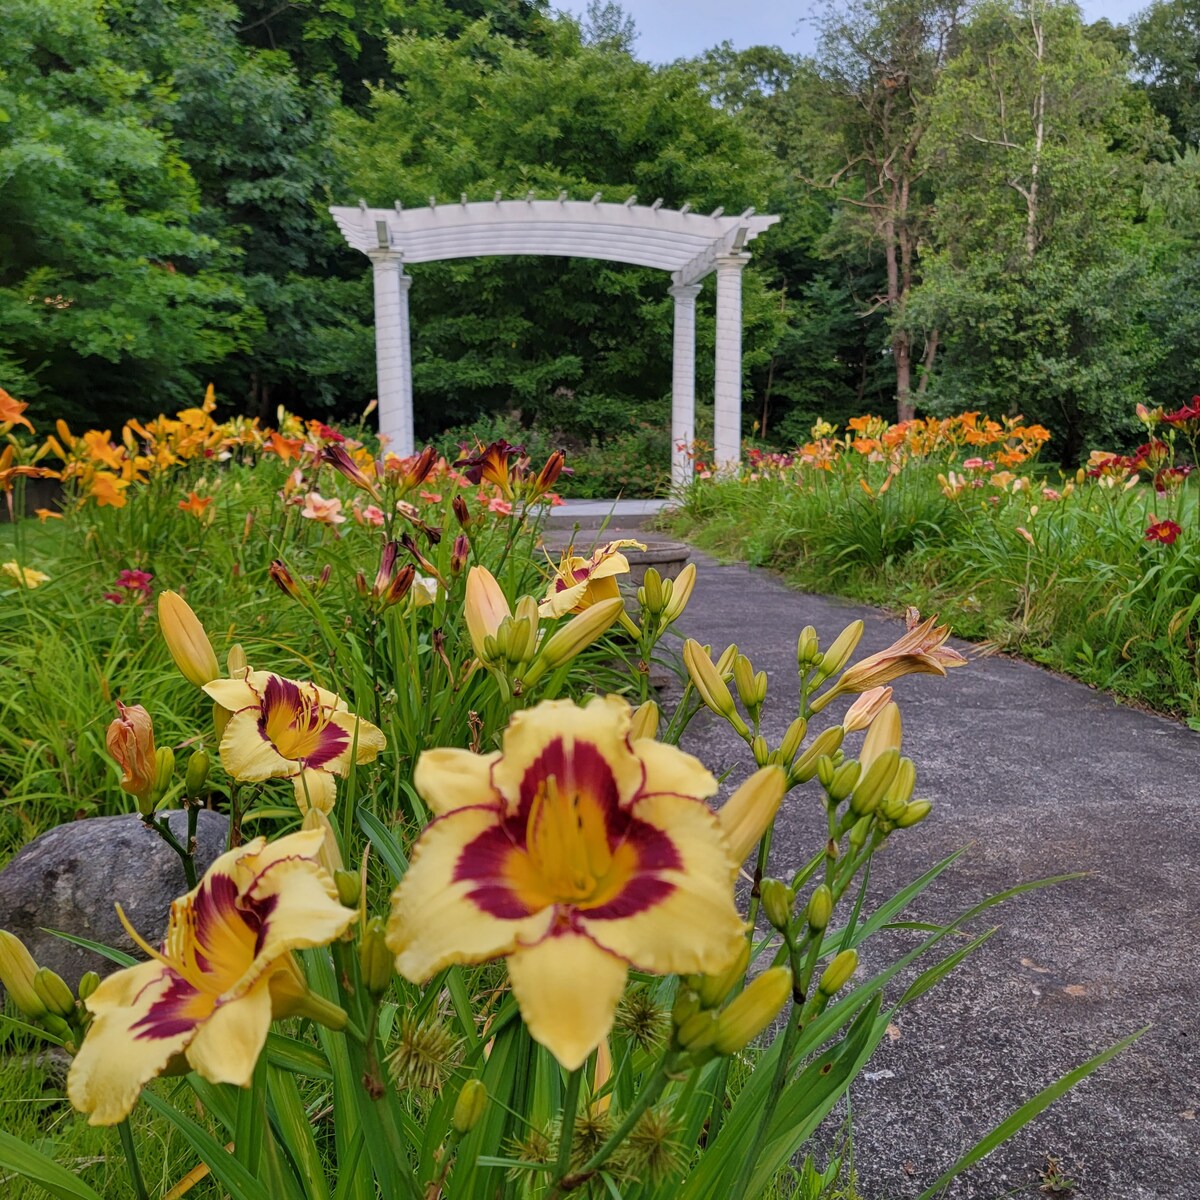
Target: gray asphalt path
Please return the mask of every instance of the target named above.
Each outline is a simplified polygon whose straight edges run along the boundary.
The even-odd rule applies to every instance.
[[[917,795],[935,801],[932,816],[878,857],[871,882],[876,895],[890,894],[952,850],[968,845],[967,853],[912,909],[912,918],[944,919],[1015,883],[1078,870],[1087,878],[1024,896],[991,911],[975,928],[1000,927],[989,942],[903,1017],[851,1090],[857,1166],[864,1200],[913,1198],[998,1120],[1060,1075],[1132,1030],[1152,1025],[1140,1042],[1060,1101],[1029,1128],[949,1188],[951,1200],[1043,1195],[1039,1174],[1052,1154],[1078,1184],[1077,1200],[1200,1200],[1200,752],[1200,735],[1167,720],[1119,706],[1109,697],[1025,663],[978,657],[944,679],[918,675],[896,685],[905,723],[904,749],[918,764]],[[826,645],[855,616],[867,622],[860,654],[884,648],[904,630],[901,622],[878,611],[790,590],[768,573],[697,557],[702,568],[683,631],[719,651],[732,640],[770,677],[772,693],[795,703],[795,639],[805,623],[815,625]],[[815,789],[793,793],[778,828],[772,866],[780,876],[806,860],[824,840]],[[684,744],[715,770],[744,760],[745,747],[722,723],[704,713]],[[778,701],[764,716],[767,739],[776,745],[794,711]],[[887,935],[863,965],[878,967],[902,951],[904,934]]]

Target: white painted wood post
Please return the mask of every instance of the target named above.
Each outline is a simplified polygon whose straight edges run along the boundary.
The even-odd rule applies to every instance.
[[[741,352],[742,326],[742,271],[750,256],[745,253],[731,253],[716,256],[716,327],[714,405],[714,464],[717,470],[729,471],[736,469],[740,462],[742,386]]]
[[[685,486],[692,480],[693,468],[689,452],[695,439],[695,330],[696,300],[702,284],[676,284],[668,289],[674,300],[674,314],[671,441],[672,445],[672,483],[676,488]]]
[[[373,265],[378,408],[380,436],[387,439],[387,448],[402,457],[414,454],[411,349],[408,300],[411,277],[404,273],[400,256],[393,251],[373,250],[367,253]]]

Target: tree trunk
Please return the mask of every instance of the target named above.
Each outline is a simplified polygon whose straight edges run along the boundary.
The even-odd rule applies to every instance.
[[[915,408],[911,392],[911,347],[909,334],[903,330],[897,330],[893,335],[892,348],[895,364],[897,384],[896,390],[897,410],[897,421],[902,422],[912,420],[915,414]]]

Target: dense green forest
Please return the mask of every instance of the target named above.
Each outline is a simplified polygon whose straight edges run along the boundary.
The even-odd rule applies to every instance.
[[[1135,402],[1176,406],[1200,388],[1200,0],[1155,0],[1126,28],[1084,23],[1075,4],[1042,0],[840,0],[821,11],[815,56],[721,45],[696,59],[656,67],[638,59],[632,24],[615,4],[593,3],[582,21],[553,13],[544,0],[7,0],[0,44],[0,386],[31,403],[33,416],[102,424],[193,403],[211,379],[226,409],[271,416],[277,404],[327,418],[360,412],[375,390],[370,277],[363,258],[345,246],[325,211],[328,204],[527,194],[660,198],[669,206],[756,207],[784,218],[755,248],[745,287],[745,432],[772,444],[802,440],[816,416],[838,421],[859,412],[1020,411],[1055,431],[1054,452],[1068,462],[1096,444],[1127,444]],[[583,443],[637,423],[662,427],[670,388],[670,302],[662,273],[590,261],[476,259],[417,267],[411,296],[418,435],[486,418],[520,421]],[[701,298],[698,388],[711,389],[711,286]]]

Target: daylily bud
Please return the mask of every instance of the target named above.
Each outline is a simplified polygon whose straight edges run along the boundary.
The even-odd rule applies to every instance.
[[[773,878],[763,879],[760,885],[760,894],[764,913],[773,927],[780,931],[787,929],[792,920],[795,892],[781,880]]]
[[[885,808],[891,803],[898,802],[902,805],[907,803],[911,798],[915,787],[916,775],[915,767],[911,759],[901,757],[896,774],[888,788],[881,805]],[[891,814],[887,814],[892,819],[896,819]]]
[[[869,814],[862,817],[853,824],[848,832],[848,842],[853,850],[858,851],[865,845],[873,817]]]
[[[210,756],[205,750],[201,749],[195,751],[190,755],[186,769],[185,784],[185,794],[189,799],[194,801],[199,799],[207,779],[210,767]]]
[[[471,549],[469,540],[465,534],[458,534],[453,543],[450,562],[450,569],[453,574],[458,574],[464,569],[469,559]]]
[[[658,571],[652,567],[646,569],[642,587],[639,591],[639,598],[643,607],[650,616],[657,617],[663,610],[665,602],[661,577]]]
[[[334,871],[333,878],[339,901],[343,906],[351,908],[357,907],[361,896],[361,881],[360,874],[356,871],[343,869]],[[310,812],[319,810],[310,809]]]
[[[99,987],[101,979],[98,973],[94,971],[88,971],[81,976],[78,986],[78,996],[81,1001],[86,1001],[95,991]]]
[[[660,718],[659,708],[655,701],[647,700],[632,712],[629,740],[633,741],[643,738],[652,738],[656,735]]]
[[[825,884],[820,884],[814,890],[809,899],[806,909],[806,917],[809,925],[815,932],[823,932],[828,925],[833,910],[833,897],[830,888]]]
[[[234,678],[239,677],[248,667],[248,662],[243,647],[239,644],[234,644],[227,653],[227,669],[229,676]]]
[[[553,669],[572,659],[609,629],[624,610],[623,600],[619,597],[600,601],[588,607],[554,632],[545,643],[533,666],[541,669],[526,675],[527,682],[534,682],[546,668]]]
[[[664,625],[669,625],[678,619],[686,607],[695,586],[696,568],[694,564],[688,563],[673,581],[669,598],[663,611]]]
[[[61,977],[48,967],[39,967],[33,977],[33,987],[38,997],[49,1012],[65,1019],[74,1016],[76,1012],[75,998]]]
[[[816,768],[816,776],[822,787],[827,788],[832,784],[836,769],[832,758],[828,756],[823,756],[817,761]]]
[[[853,792],[861,774],[861,764],[854,760],[849,760],[836,768],[831,781],[826,787],[829,799],[834,805],[839,804]]]
[[[839,748],[844,736],[844,729],[839,724],[822,731],[814,740],[811,746],[796,761],[792,766],[791,777],[794,781],[802,783],[811,780],[817,772],[817,765],[821,757],[830,755]]]
[[[793,978],[789,968],[781,966],[769,969],[752,981],[742,993],[733,1000],[720,1016],[713,1046],[719,1053],[727,1055],[739,1052],[767,1028],[792,996]]]
[[[411,491],[427,478],[437,460],[437,451],[431,446],[426,446],[420,453],[411,459],[405,460],[400,479],[401,485],[404,491]]]
[[[216,656],[203,626],[187,603],[176,592],[166,591],[160,594],[158,601],[158,614],[161,631],[171,655],[182,674],[196,687],[201,687],[219,677],[220,671]]]
[[[734,658],[734,680],[742,703],[749,710],[753,710],[756,706],[757,689],[752,665],[749,659],[744,655],[739,653]]]
[[[464,529],[468,529],[470,525],[471,520],[468,506],[464,498],[460,495],[456,495],[453,499],[452,504],[452,509],[460,525]]]
[[[288,568],[282,560],[274,559],[267,570],[270,578],[280,589],[286,595],[294,599],[300,600],[300,593],[294,577]]]
[[[902,739],[902,721],[899,707],[893,702],[887,704],[872,722],[865,738],[859,758],[865,772],[869,771],[876,758],[889,749],[899,750]]]
[[[780,745],[780,755],[785,761],[785,765],[790,764],[797,752],[807,731],[807,721],[800,716],[790,724]]]
[[[151,795],[144,804],[139,798],[138,807],[143,816],[149,815],[157,803],[170,788],[175,766],[175,757],[173,749],[169,747],[160,747],[156,752],[156,773],[154,789]]]
[[[452,1125],[455,1132],[461,1135],[467,1134],[476,1126],[483,1115],[487,1106],[488,1096],[486,1085],[479,1079],[470,1079],[463,1086],[456,1101],[452,1117]]]
[[[728,683],[732,678],[733,667],[738,651],[737,644],[730,644],[722,653],[715,663],[716,671]]]
[[[471,640],[477,656],[486,663],[495,658],[495,653],[488,654],[484,639],[495,635],[503,619],[510,616],[511,611],[508,602],[495,578],[483,566],[474,566],[468,571],[465,597],[464,614]]]
[[[537,631],[539,622],[538,603],[532,596],[525,595],[518,599],[509,632],[508,656],[513,663],[522,663],[532,658],[537,644]]]
[[[842,631],[824,654],[817,672],[817,679],[824,679],[840,671],[850,657],[861,638],[865,627],[862,620],[853,621]]]
[[[756,765],[760,767],[767,765],[770,760],[771,755],[768,743],[763,735],[756,735],[750,743],[752,752]]]
[[[815,628],[808,624],[801,632],[798,639],[797,648],[797,660],[799,669],[803,671],[813,666],[819,654],[819,642]]]
[[[699,991],[700,1005],[705,1008],[713,1008],[720,1004],[741,981],[744,977],[750,960],[751,948],[748,940],[743,939],[742,945],[737,956],[725,970],[717,975],[702,976],[699,982]]]
[[[899,765],[899,751],[891,747],[879,755],[865,773],[850,800],[851,811],[859,816],[871,813],[877,806],[894,779]]]
[[[19,1010],[30,1019],[40,1019],[47,1011],[47,1007],[34,988],[34,978],[39,968],[22,941],[8,930],[0,930],[0,983]]]
[[[696,989],[685,986],[681,983],[676,995],[671,1014],[673,1024],[677,1027],[681,1026],[691,1017],[700,1010],[700,997]]]
[[[374,482],[367,476],[341,444],[329,443],[322,448],[320,458],[331,466],[357,487],[371,495],[374,499],[379,500],[380,495]]]
[[[111,722],[107,729],[106,742],[109,752],[124,771],[120,783],[122,789],[138,798],[139,804],[151,795],[155,782],[155,746],[152,720],[145,708],[139,705],[127,706],[117,701],[118,717]]]
[[[49,1032],[60,1039],[70,1047],[76,1035],[65,1019],[54,1013],[46,1012],[40,1019],[40,1024]]]
[[[768,689],[768,677],[765,671],[761,670],[756,673],[754,680],[754,686],[755,690],[754,699],[754,704],[756,708],[760,707],[765,701]]]
[[[399,569],[379,598],[380,603],[383,608],[388,608],[398,603],[410,592],[416,579],[416,569],[410,564],[406,564]]]
[[[757,771],[740,786],[719,810],[717,815],[733,860],[740,864],[762,837],[773,821],[781,803],[787,787],[787,775],[779,766],[766,766]]]
[[[743,736],[749,733],[748,727],[737,713],[732,696],[719,671],[702,647],[693,639],[687,639],[684,644],[683,659],[690,678],[702,700],[709,709],[728,720]]]
[[[891,701],[893,691],[892,687],[875,687],[861,694],[848,709],[842,723],[847,734],[857,732],[868,728],[876,718]]]
[[[687,1050],[698,1051],[712,1045],[717,1035],[718,1025],[718,1015],[714,1010],[704,1009],[693,1015],[678,1028],[677,1037],[680,1046]]]
[[[835,994],[847,983],[857,968],[858,957],[856,950],[850,949],[841,952],[833,959],[820,978],[819,989],[824,996],[829,997]]]
[[[900,816],[896,819],[896,823],[899,828],[908,828],[925,819],[930,813],[932,805],[928,799],[908,802]]]
[[[359,946],[359,962],[363,984],[373,996],[381,996],[391,984],[394,973],[394,956],[385,944],[386,924],[382,918],[374,917],[366,923]]]

